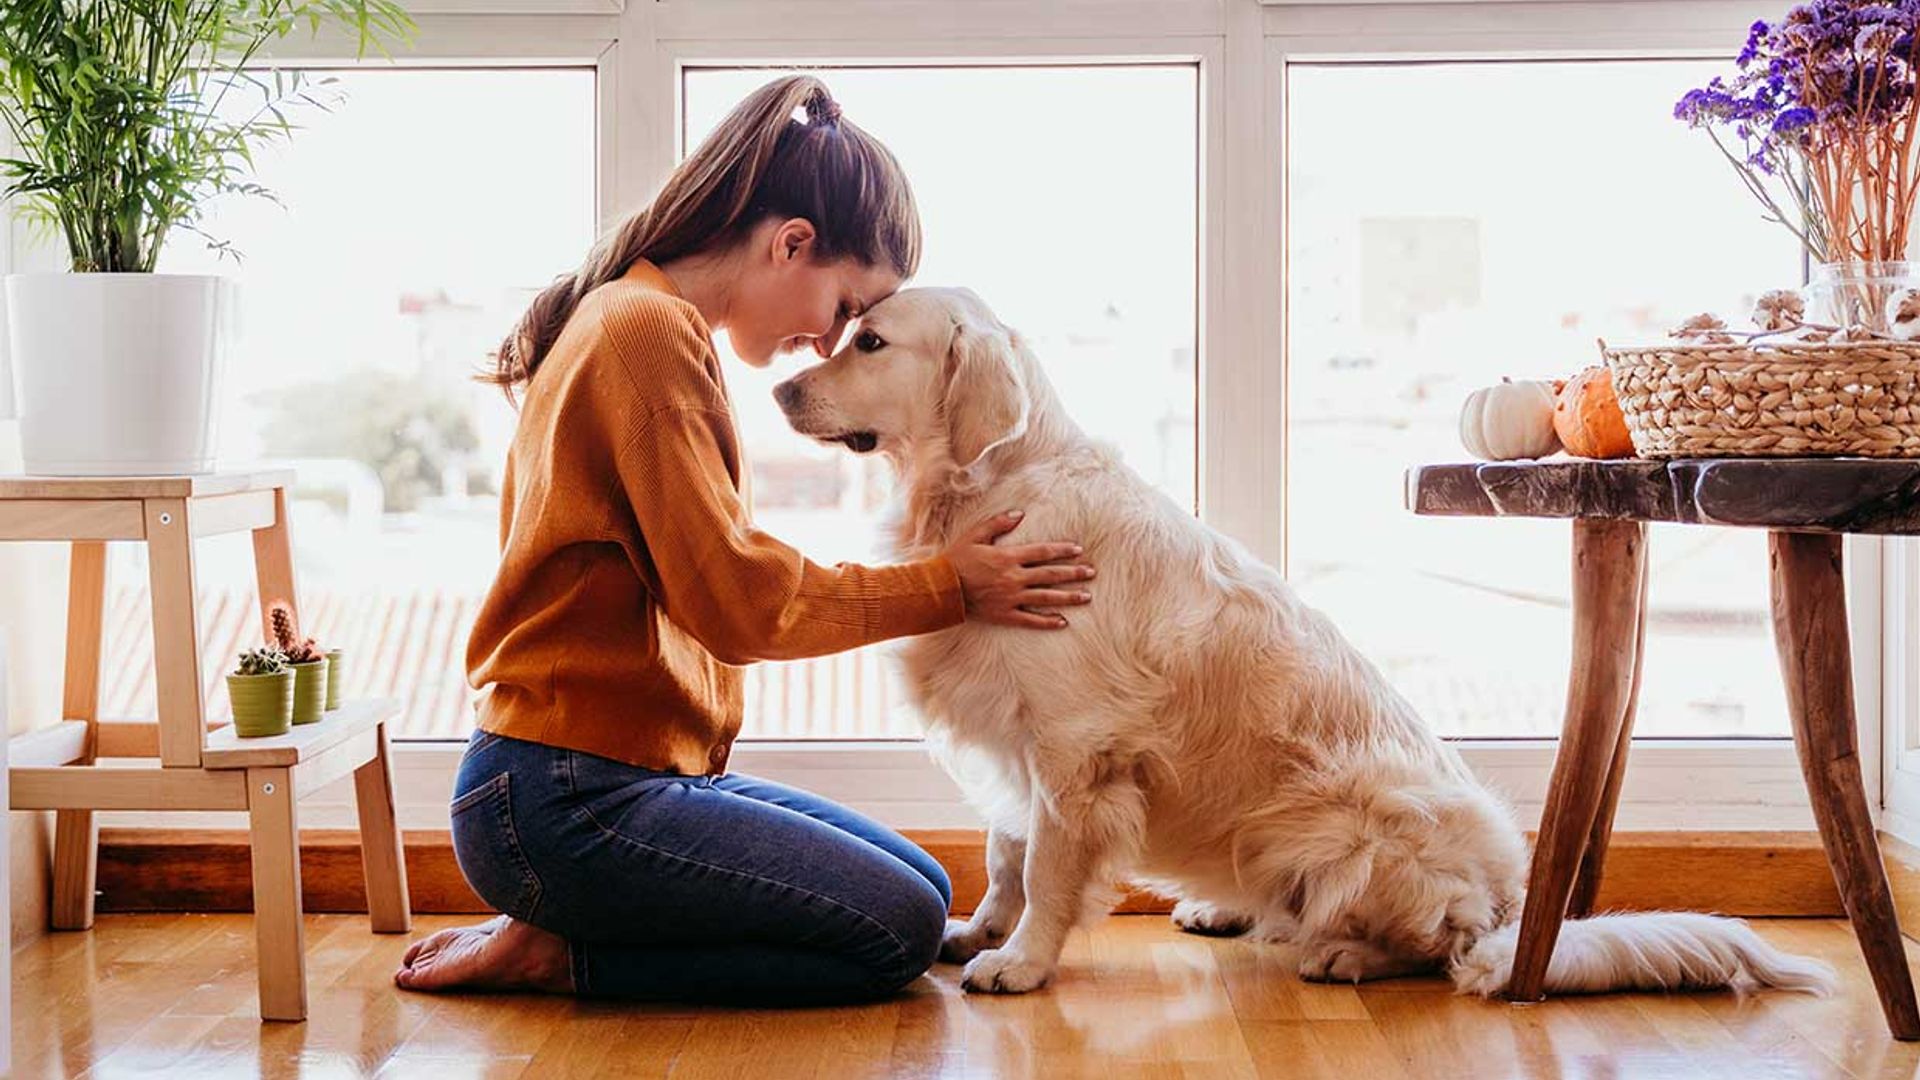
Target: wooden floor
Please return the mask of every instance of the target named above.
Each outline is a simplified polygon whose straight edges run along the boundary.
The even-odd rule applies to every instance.
[[[523,996],[437,998],[398,992],[387,981],[405,940],[368,933],[364,916],[309,916],[312,1016],[305,1025],[263,1024],[256,1019],[250,918],[238,915],[103,915],[93,933],[53,935],[15,954],[14,1077],[184,1076],[196,1080],[250,1076],[399,1077],[758,1077],[835,1080],[863,1077],[1271,1077],[1373,1080],[1467,1077],[1643,1078],[1906,1077],[1920,1076],[1920,1046],[1890,1041],[1845,924],[1824,920],[1780,920],[1759,924],[1776,944],[1828,958],[1844,972],[1845,992],[1825,1002],[1794,995],[1621,995],[1516,1006],[1455,997],[1438,979],[1403,980],[1357,988],[1303,985],[1292,975],[1289,949],[1181,936],[1160,916],[1116,916],[1076,938],[1056,987],[1026,997],[994,999],[961,994],[954,968],[941,967],[897,1001],[864,1008],[788,1011],[689,1009]],[[423,931],[470,921],[426,916]]]

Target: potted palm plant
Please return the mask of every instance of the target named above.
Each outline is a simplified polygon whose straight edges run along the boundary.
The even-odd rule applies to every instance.
[[[174,229],[196,230],[206,201],[219,194],[268,195],[250,176],[254,150],[293,131],[289,116],[319,99],[303,74],[259,65],[261,49],[297,29],[337,24],[357,34],[360,51],[409,36],[413,24],[394,0],[5,0],[0,5],[0,109],[13,149],[0,157],[1,197],[17,198],[19,211],[63,241],[72,273],[10,275],[5,290],[25,466],[29,472],[63,475],[168,474],[212,469],[218,377],[233,324],[235,298],[229,281],[221,276],[154,273],[163,242]]]

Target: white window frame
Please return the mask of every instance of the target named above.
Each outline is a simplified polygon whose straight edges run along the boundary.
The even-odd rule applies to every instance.
[[[1778,4],[1699,0],[1457,0],[1389,6],[1370,0],[1335,5],[1241,0],[1118,0],[1040,5],[1004,0],[817,0],[428,0],[417,45],[398,60],[402,65],[593,64],[599,73],[598,219],[607,226],[642,204],[676,158],[683,68],[716,63],[852,63],[1185,62],[1200,73],[1200,515],[1273,564],[1284,566],[1284,129],[1285,67],[1299,61],[1728,56],[1752,19],[1777,14]],[[1621,807],[1621,828],[1804,829],[1812,825],[1790,741],[1776,740],[1647,740],[1636,744]],[[979,822],[918,743],[747,743],[736,749],[733,767],[816,790],[903,828],[972,827]],[[1881,644],[1881,543],[1851,538],[1848,549],[1864,757],[1878,765],[1882,662],[1909,665]],[[1523,825],[1537,821],[1555,741],[1467,740],[1458,744],[1473,769],[1511,800]],[[403,826],[443,827],[460,745],[404,742],[395,749]],[[316,827],[352,827],[351,788],[335,788],[307,800],[302,820]],[[351,61],[339,40],[285,44],[275,55],[326,62]],[[239,826],[239,818],[209,814],[200,825]],[[1920,750],[1910,768],[1920,812]],[[1765,589],[1766,567],[1754,567],[1753,588]],[[109,814],[110,824],[150,823]],[[167,825],[194,824],[170,814]]]
[[[1902,538],[1883,542],[1884,606],[1881,663],[1885,677],[1882,691],[1884,735],[1878,759],[1883,780],[1881,828],[1910,843],[1920,845],[1920,664],[1916,663],[1912,644],[1920,630],[1920,540]]]

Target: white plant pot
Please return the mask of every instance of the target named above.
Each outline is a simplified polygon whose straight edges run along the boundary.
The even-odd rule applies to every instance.
[[[231,281],[217,276],[126,273],[13,274],[6,279],[9,337],[18,390],[23,466],[28,474],[75,476],[184,474],[211,471],[216,464],[215,429],[219,381],[233,334],[237,298]]]

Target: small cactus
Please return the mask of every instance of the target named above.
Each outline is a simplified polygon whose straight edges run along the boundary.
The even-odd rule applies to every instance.
[[[245,676],[278,674],[286,670],[287,658],[279,649],[269,647],[245,651],[240,654],[235,674]]]
[[[270,624],[273,637],[279,648],[284,651],[289,649],[293,646],[295,630],[291,608],[283,602],[276,602],[270,606],[269,613]]]
[[[277,602],[270,606],[269,616],[275,642],[279,651],[285,655],[286,662],[296,664],[317,662],[325,657],[325,651],[313,637],[307,637],[297,641],[292,609],[283,602]]]

